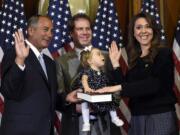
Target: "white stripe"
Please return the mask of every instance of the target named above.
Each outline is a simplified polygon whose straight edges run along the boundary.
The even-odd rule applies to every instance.
[[[180,93],[180,76],[175,67],[174,73],[175,71],[174,75],[175,81],[176,86]]]
[[[122,51],[122,56],[124,60],[126,63],[126,65],[128,65],[127,60],[127,54],[125,48],[123,46]]]
[[[180,46],[179,48],[180,44],[179,46],[177,41],[175,40],[177,39],[174,39],[173,48],[173,50],[179,62],[180,62]]]
[[[123,127],[120,127],[121,133],[123,135],[127,135],[127,134]]]
[[[0,92],[0,97],[2,100],[3,102],[4,100],[4,98],[2,94]]]
[[[0,112],[0,123],[1,123],[2,114]],[[0,125],[1,125],[2,124],[0,124]]]
[[[1,63],[4,53],[1,47],[0,48],[0,63]]]
[[[176,102],[175,108],[176,106],[176,113],[179,120],[180,120],[180,107]]]
[[[48,56],[53,60],[53,58],[51,54],[47,48],[43,49],[42,52]]]
[[[62,117],[62,116],[61,112],[57,111],[56,110],[56,114],[59,120],[61,121]]]
[[[131,116],[131,114],[129,110],[127,105],[125,104],[123,100],[121,100],[120,103],[120,107],[119,107],[121,112],[122,112],[128,122],[130,122]]]

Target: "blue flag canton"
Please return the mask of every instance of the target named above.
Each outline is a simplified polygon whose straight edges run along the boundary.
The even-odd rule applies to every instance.
[[[26,29],[27,25],[26,18],[24,12],[24,5],[23,0],[5,0],[2,9],[0,17],[1,17],[0,28],[0,46],[5,49],[8,48],[12,47],[13,44],[14,46],[14,39],[13,35],[16,30],[17,32],[17,29],[21,29],[24,33],[26,36]]]
[[[68,24],[68,20],[71,18],[71,14],[69,5],[67,0],[50,0],[48,12],[48,15],[52,18],[54,27],[53,32],[53,38],[50,44],[48,49],[49,49],[51,53],[55,52],[66,44],[70,43],[71,41],[71,40],[67,24]]]
[[[165,42],[166,40],[165,32],[161,24],[160,20],[160,16],[158,10],[156,6],[156,4],[154,0],[144,0],[143,2],[141,11],[145,13],[147,13],[152,16],[155,20],[158,27],[160,31],[160,36],[162,37],[160,37],[162,42]]]
[[[175,36],[177,41],[180,47],[180,20],[179,20],[177,25],[176,34]]]
[[[103,50],[105,50],[107,51],[110,45],[113,40],[121,47],[123,46],[123,37],[122,37],[120,28],[117,14],[115,6],[113,0],[101,0],[96,17],[95,22],[93,29],[93,37],[92,42],[93,46],[94,46]]]

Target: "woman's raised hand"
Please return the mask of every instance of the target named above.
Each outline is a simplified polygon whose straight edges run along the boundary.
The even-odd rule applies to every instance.
[[[109,49],[109,57],[114,68],[119,66],[119,60],[121,56],[121,51],[122,53],[121,47],[119,50],[115,41],[112,41],[111,45]]]

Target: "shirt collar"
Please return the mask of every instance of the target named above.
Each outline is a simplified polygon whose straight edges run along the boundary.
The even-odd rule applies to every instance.
[[[39,50],[31,43],[26,39],[25,41],[28,46],[29,44],[29,46],[34,53],[37,58],[41,55],[41,51],[40,53]]]

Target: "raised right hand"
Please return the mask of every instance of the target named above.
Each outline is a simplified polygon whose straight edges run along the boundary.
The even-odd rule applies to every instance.
[[[24,62],[26,58],[29,54],[29,48],[28,44],[26,47],[24,40],[23,32],[19,29],[19,30],[15,32],[15,37],[14,35],[15,43],[16,57],[15,62],[17,63],[15,64],[22,65],[23,67],[24,63]]]
[[[122,53],[121,48],[119,50],[115,41],[112,41],[111,45],[109,49],[109,57],[113,66],[114,67],[118,67],[119,65],[119,60],[121,56],[121,51]]]

